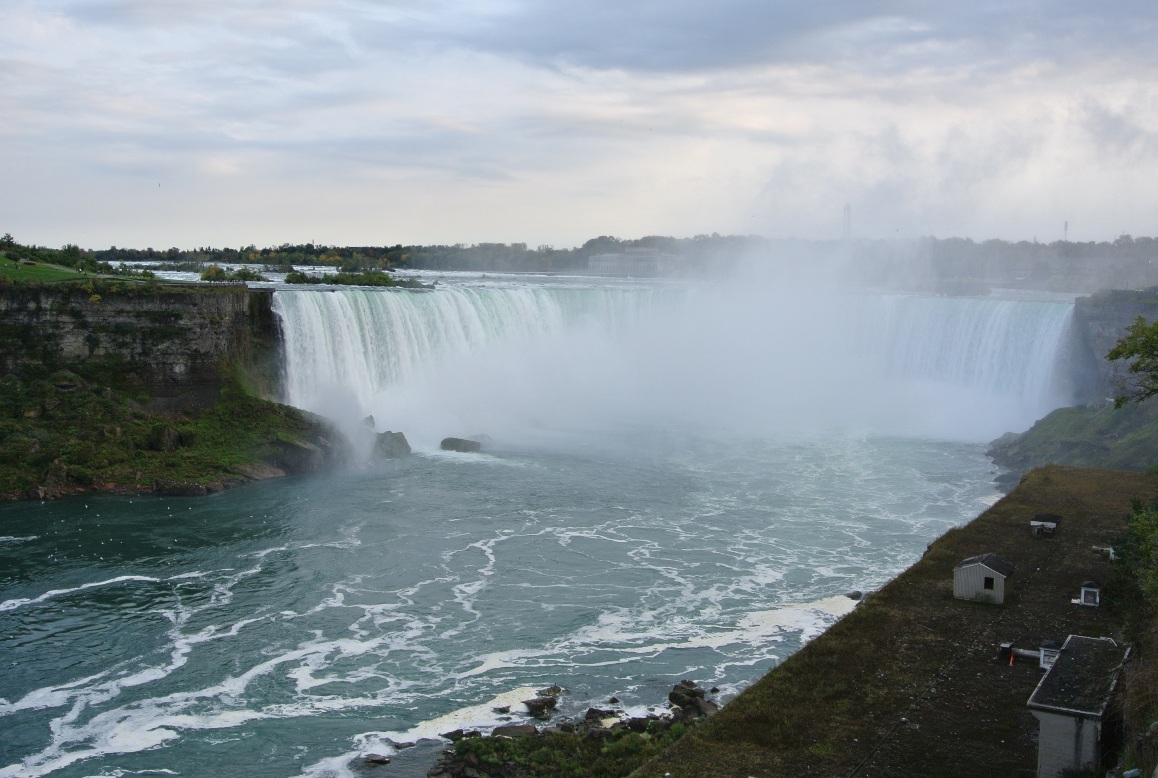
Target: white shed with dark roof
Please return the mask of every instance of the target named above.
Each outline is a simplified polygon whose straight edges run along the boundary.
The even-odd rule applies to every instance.
[[[1070,771],[1079,771],[1100,767],[1103,755],[1102,740],[1105,715],[1123,663],[1129,654],[1129,649],[1109,639],[1069,635],[1057,659],[1039,683],[1026,705],[1039,722],[1037,778],[1057,778]]]
[[[1015,568],[1013,564],[992,553],[982,555],[965,559],[954,568],[954,598],[997,604],[1003,604],[1005,595],[1005,582],[1012,574]]]

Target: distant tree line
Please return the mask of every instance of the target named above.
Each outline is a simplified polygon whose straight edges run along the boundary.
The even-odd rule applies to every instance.
[[[881,240],[853,242],[848,252],[850,276],[867,283],[941,293],[971,295],[982,294],[991,288],[1023,288],[1080,293],[1112,288],[1122,289],[1158,286],[1158,238],[1123,235],[1111,242],[1052,242],[987,240],[978,242],[960,238],[939,239],[928,237],[912,241]]]
[[[714,234],[682,239],[661,236],[627,239],[604,236],[588,240],[581,247],[562,249],[547,245],[530,248],[524,243],[492,243],[441,245],[348,246],[344,247],[315,244],[285,244],[260,249],[253,245],[237,248],[200,247],[195,249],[132,249],[113,247],[90,252],[96,260],[109,263],[148,262],[197,270],[209,265],[257,264],[285,273],[298,266],[330,266],[349,273],[396,269],[500,271],[565,271],[586,269],[589,256],[607,253],[620,253],[630,248],[648,248],[693,259],[704,259],[747,251],[762,243],[763,239],[750,236],[722,236]]]
[[[61,249],[55,249],[32,245],[19,244],[10,233],[5,233],[0,239],[0,254],[15,262],[27,260],[52,264],[96,275],[122,275],[148,278],[154,276],[150,271],[120,267],[114,267],[106,258],[99,256],[95,251],[82,249],[75,244],[65,244]]]
[[[101,273],[124,272],[121,263],[142,262],[200,272],[211,266],[261,265],[271,271],[288,272],[303,266],[330,266],[348,274],[405,269],[422,270],[517,271],[564,272],[586,270],[590,256],[644,248],[681,257],[692,272],[712,270],[745,255],[772,261],[848,262],[842,270],[853,280],[890,285],[902,280],[907,286],[949,293],[973,294],[992,286],[1021,286],[1072,291],[1110,287],[1126,288],[1158,284],[1158,238],[1123,235],[1111,242],[1052,242],[922,238],[914,240],[804,241],[715,234],[683,238],[648,236],[632,240],[600,235],[575,248],[531,247],[524,243],[491,243],[442,245],[332,246],[311,243],[259,248],[252,244],[238,248],[153,249],[111,248],[87,251],[71,243],[59,249],[20,245],[8,234],[0,242],[0,247],[11,259],[28,258]]]

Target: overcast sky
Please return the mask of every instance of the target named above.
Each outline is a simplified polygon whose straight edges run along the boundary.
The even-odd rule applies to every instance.
[[[1071,241],[1158,234],[1158,9],[1154,0],[924,3],[871,0],[788,2],[772,0],[145,0],[3,0],[0,17],[0,231],[42,245],[192,247],[315,241],[330,244],[523,242],[568,247],[598,235],[733,233],[812,238],[839,237],[846,201],[859,237],[920,236],[1058,240],[1068,219]]]

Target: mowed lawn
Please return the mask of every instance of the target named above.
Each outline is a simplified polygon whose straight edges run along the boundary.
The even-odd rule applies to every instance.
[[[39,263],[32,265],[23,265],[6,258],[0,260],[0,277],[18,280],[46,282],[75,280],[88,277],[74,270],[54,265]]]

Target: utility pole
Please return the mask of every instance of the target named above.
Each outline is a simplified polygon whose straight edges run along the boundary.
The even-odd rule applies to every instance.
[[[845,203],[843,215],[843,237],[846,241],[850,239],[851,235],[851,204]]]
[[[1068,220],[1064,221],[1063,242],[1068,242]]]

